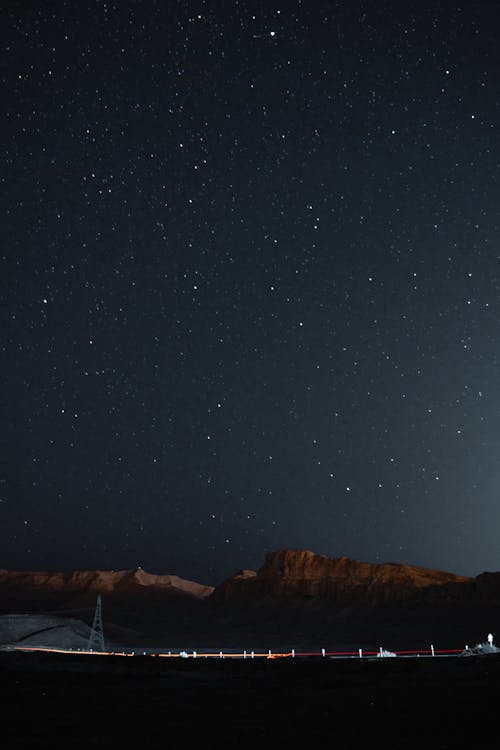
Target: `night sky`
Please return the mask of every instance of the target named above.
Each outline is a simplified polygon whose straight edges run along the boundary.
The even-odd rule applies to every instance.
[[[19,569],[135,568],[216,583],[241,568],[258,568],[269,549],[303,548],[327,555],[422,565],[471,575],[500,568],[500,13],[497,2],[255,0],[226,2],[195,0],[19,2],[2,3],[2,129],[0,290],[1,334],[0,567]]]

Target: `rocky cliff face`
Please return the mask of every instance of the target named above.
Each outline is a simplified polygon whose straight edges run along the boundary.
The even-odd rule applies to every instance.
[[[417,597],[433,600],[453,600],[465,594],[470,595],[474,587],[474,579],[434,570],[392,563],[380,564],[365,563],[343,557],[333,558],[317,555],[309,551],[297,550],[285,550],[268,553],[263,566],[256,572],[243,570],[216,588],[211,597],[214,602],[236,603],[278,600],[326,600],[350,604],[355,603],[373,605],[399,602]],[[482,588],[491,592],[498,586],[496,574],[488,574],[495,579],[483,582]]]
[[[418,605],[422,612],[440,603],[454,603],[468,607],[472,605],[500,606],[500,573],[484,573],[474,579],[430,569],[391,563],[377,564],[362,562],[344,557],[336,558],[323,556],[302,550],[283,550],[269,553],[259,571],[242,570],[214,589],[173,575],[155,575],[140,569],[129,571],[78,571],[67,573],[0,571],[0,613],[44,612],[93,608],[97,593],[104,595],[106,607],[153,617],[161,614],[188,623],[197,617],[210,618],[231,607],[240,612],[267,604],[275,611],[289,603],[296,611],[317,606],[326,612],[365,605],[373,609],[405,603]]]

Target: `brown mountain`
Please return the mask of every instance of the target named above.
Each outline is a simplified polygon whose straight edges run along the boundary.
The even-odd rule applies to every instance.
[[[282,550],[268,553],[259,571],[242,570],[215,588],[171,575],[155,575],[142,569],[117,571],[99,570],[64,572],[39,572],[0,570],[0,612],[12,611],[12,604],[16,602],[33,610],[42,605],[44,610],[87,606],[94,604],[97,593],[101,593],[108,602],[165,602],[174,598],[210,603],[213,609],[222,604],[284,603],[327,602],[343,605],[361,604],[373,607],[411,601],[479,601],[500,602],[500,573],[484,573],[474,578],[427,568],[393,563],[367,563],[344,557],[337,558],[318,555],[308,550]]]
[[[257,572],[245,570],[241,571],[216,588],[210,598],[216,602],[250,602],[278,600],[318,600],[349,604],[355,603],[373,606],[404,601],[414,598],[453,599],[472,595],[475,579],[430,569],[394,563],[377,564],[362,562],[345,557],[333,558],[319,555],[303,550],[284,550],[268,553],[264,563]],[[498,592],[500,577],[491,582],[491,593]]]
[[[178,600],[202,602],[213,592],[213,588],[172,575],[154,575],[139,568],[131,571],[110,571],[100,570],[64,572],[35,572],[0,570],[0,612],[27,612],[85,608],[95,604],[97,594],[101,593],[108,603],[126,608],[146,605],[168,605],[174,599]]]
[[[344,557],[332,558],[301,550],[283,550],[269,553],[259,571],[243,570],[216,587],[209,601],[217,612],[221,622],[231,622],[234,638],[256,633],[268,642],[282,642],[284,633],[290,642],[351,644],[374,643],[392,643],[394,647],[406,648],[409,644],[438,642],[460,646],[484,638],[488,632],[500,632],[500,573],[485,573],[473,578],[425,568],[391,563],[375,564],[362,562]]]
[[[0,571],[0,614],[49,613],[81,619],[91,624],[97,592],[103,595],[104,623],[132,629],[150,643],[193,643],[193,647],[216,644],[248,647],[306,643],[362,644],[372,641],[396,645],[433,642],[443,636],[454,637],[459,645],[484,637],[487,632],[500,633],[500,573],[485,573],[473,578],[425,568],[392,563],[376,564],[318,555],[305,550],[283,550],[269,553],[259,571],[241,571],[215,588],[182,579],[174,575],[154,575],[139,569],[132,571],[78,571],[70,573]]]

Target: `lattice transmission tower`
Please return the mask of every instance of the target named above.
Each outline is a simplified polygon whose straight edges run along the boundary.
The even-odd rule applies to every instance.
[[[97,597],[97,602],[92,627],[89,638],[87,649],[90,651],[97,651],[104,652],[105,650],[104,638],[102,621],[101,602],[101,597],[100,593]]]

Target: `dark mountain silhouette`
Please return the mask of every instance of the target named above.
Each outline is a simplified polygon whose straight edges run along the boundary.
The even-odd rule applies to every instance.
[[[0,614],[49,613],[74,617],[90,622],[96,595],[102,593],[105,618],[119,627],[132,628],[152,643],[158,638],[209,645],[282,644],[329,642],[348,644],[383,640],[389,646],[454,638],[459,643],[479,640],[489,631],[500,632],[500,573],[485,573],[473,578],[431,569],[392,563],[374,564],[350,559],[321,556],[305,550],[283,550],[269,553],[259,571],[242,570],[215,588],[170,575],[154,575],[139,569],[132,571],[77,571],[70,573],[0,571]]]
[[[101,593],[108,601],[125,603],[132,600],[153,601],[165,601],[172,597],[176,597],[200,601],[208,597],[214,591],[212,587],[186,580],[174,575],[154,575],[140,568],[130,571],[108,571],[102,570],[76,571],[67,573],[55,572],[36,572],[0,570],[0,611],[4,612],[16,605],[20,611],[44,608],[66,608],[88,606],[95,602],[97,593]]]
[[[214,589],[211,599],[218,602],[248,601],[253,603],[265,600],[323,600],[340,603],[355,603],[376,606],[416,598],[452,598],[470,594],[474,579],[430,569],[392,563],[376,564],[361,562],[344,557],[334,558],[317,555],[309,551],[297,550],[285,550],[269,553],[258,572],[243,570]]]

